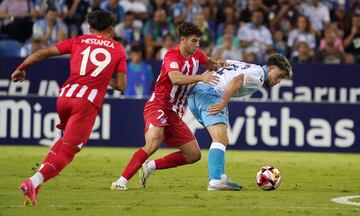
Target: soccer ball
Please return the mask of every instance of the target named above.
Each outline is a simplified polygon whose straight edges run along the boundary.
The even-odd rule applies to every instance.
[[[256,176],[256,181],[258,186],[262,189],[266,191],[273,190],[279,187],[279,186],[281,182],[281,177],[280,173],[278,169],[272,166],[263,166],[265,167],[261,167]]]

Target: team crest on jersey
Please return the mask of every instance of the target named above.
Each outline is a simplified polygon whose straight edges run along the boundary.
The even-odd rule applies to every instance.
[[[171,62],[170,64],[170,68],[174,69],[178,69],[179,67],[178,63],[176,62]]]
[[[159,120],[161,123],[165,123],[167,120],[168,119],[164,116],[159,119]]]
[[[246,79],[246,82],[249,83],[253,83],[254,81],[254,80],[253,76],[249,75]]]

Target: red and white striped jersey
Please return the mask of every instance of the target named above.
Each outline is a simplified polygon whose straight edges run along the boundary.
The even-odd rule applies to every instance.
[[[126,56],[124,48],[118,43],[112,39],[99,35],[83,35],[59,42],[56,46],[61,54],[70,54],[70,75],[63,85],[60,91],[59,97],[85,98],[94,104],[99,110],[102,105],[107,88],[114,72],[121,73],[126,73]]]
[[[165,55],[162,65],[160,74],[155,84],[154,92],[148,101],[146,107],[154,106],[159,109],[166,109],[171,110],[177,113],[179,117],[182,117],[186,108],[188,95],[190,90],[194,84],[180,85],[173,85],[169,77],[168,76],[168,72],[175,71],[179,71],[183,74],[191,76],[196,74],[198,70],[200,64],[204,64],[208,61],[208,57],[199,49],[192,55],[188,58],[185,58],[181,55],[179,46],[175,46],[169,50]]]

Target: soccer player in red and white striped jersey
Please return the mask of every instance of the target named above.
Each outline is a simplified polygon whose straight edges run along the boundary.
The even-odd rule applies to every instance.
[[[25,68],[46,58],[59,55],[70,54],[70,75],[61,88],[57,102],[57,111],[61,122],[56,126],[64,131],[62,137],[55,143],[45,159],[38,172],[30,178],[25,180],[20,186],[25,196],[24,203],[25,205],[28,198],[33,206],[37,204],[37,194],[42,183],[58,175],[73,159],[76,153],[80,151],[86,143],[91,133],[97,115],[102,105],[106,90],[109,84],[116,90],[123,91],[126,87],[126,55],[123,47],[118,43],[110,38],[113,34],[113,27],[114,21],[111,13],[103,11],[95,11],[89,14],[88,18],[91,34],[80,36],[66,40],[60,42],[54,46],[42,49],[34,53],[25,59],[23,63],[12,73],[11,77],[14,82],[23,81],[25,77]],[[112,78],[115,72],[115,79]]]
[[[111,185],[111,189],[127,190],[126,185],[128,181],[140,168],[150,155],[151,155],[160,147],[161,141],[170,147],[177,147],[180,151],[175,152],[157,160],[151,162],[152,172],[156,169],[165,169],[193,163],[199,160],[201,156],[198,144],[193,134],[181,118],[186,108],[188,95],[191,88],[194,84],[201,81],[205,83],[216,82],[218,77],[210,71],[199,75],[197,73],[200,64],[211,71],[225,65],[225,61],[216,61],[206,56],[199,48],[199,43],[202,32],[197,26],[191,23],[185,22],[179,26],[178,31],[180,39],[180,44],[169,50],[165,55],[160,74],[155,84],[155,88],[153,94],[147,102],[144,109],[145,129],[145,145],[136,151],[119,179]],[[142,174],[142,186],[144,187],[150,171]]]

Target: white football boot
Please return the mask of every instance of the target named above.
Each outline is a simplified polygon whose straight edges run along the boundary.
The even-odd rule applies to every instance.
[[[151,162],[147,160],[147,161],[144,162],[140,171],[139,172],[139,180],[140,180],[139,182],[141,187],[144,188],[146,187],[147,180],[152,172],[155,172],[151,170],[147,167],[147,163]]]

